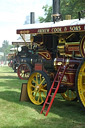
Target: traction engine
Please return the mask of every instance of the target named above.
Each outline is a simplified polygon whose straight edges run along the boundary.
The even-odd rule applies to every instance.
[[[53,70],[54,70],[53,62],[52,57],[50,52],[44,45],[42,41],[42,36],[41,35],[37,36],[34,36],[33,43],[28,42],[28,46],[26,41],[26,44],[24,43],[25,46],[23,46],[21,52],[18,52],[17,56],[16,54],[16,63],[15,68],[18,63],[18,67],[17,72],[19,78],[24,80],[28,80],[30,74],[35,70],[40,67],[40,71],[42,69],[46,72],[48,71],[49,72]],[[18,43],[19,45],[19,42],[16,42],[16,44]]]
[[[34,70],[29,77],[27,85],[27,90],[28,96],[32,103],[37,104],[35,105],[40,105],[44,103],[41,113],[44,112],[46,104],[48,107],[45,115],[47,115],[53,102],[55,97],[57,93],[60,93],[64,99],[71,101],[79,99],[79,100],[84,108],[85,108],[85,19],[82,19],[78,18],[80,19],[68,20],[60,21],[52,23],[41,23],[37,25],[28,25],[28,28],[22,29],[17,30],[17,34],[34,34],[40,35],[42,36],[42,40],[45,46],[48,50],[50,53],[52,58],[51,61],[54,65],[52,69],[52,70],[49,71],[44,69],[44,63],[41,62],[35,63]],[[48,70],[49,68],[49,64],[47,59],[46,62],[47,60]]]

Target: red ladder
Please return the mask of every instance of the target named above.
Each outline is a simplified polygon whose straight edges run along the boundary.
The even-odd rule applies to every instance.
[[[41,115],[44,111],[45,113],[46,111],[45,116],[47,116],[49,111],[51,107],[57,92],[58,92],[58,90],[64,75],[66,70],[68,67],[68,65],[63,65],[65,66],[60,65],[60,67],[59,67],[56,75],[53,82],[51,87],[47,96],[44,104],[40,113]],[[54,86],[56,82],[57,82],[59,83],[57,85],[55,88]],[[45,110],[45,107],[47,104],[48,106],[47,110]],[[63,70],[62,74],[60,74],[61,69],[63,69]],[[57,78],[58,80],[58,75],[60,77],[59,82],[58,81]],[[51,99],[49,103],[48,101],[50,97],[51,97]],[[53,96],[52,94],[52,90],[54,90]]]

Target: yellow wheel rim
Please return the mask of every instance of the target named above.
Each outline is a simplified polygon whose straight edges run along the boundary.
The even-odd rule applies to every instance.
[[[65,91],[67,92],[61,93],[61,95],[65,100],[72,101],[76,99],[77,97],[77,95],[75,91],[68,89]]]
[[[78,82],[77,87],[78,85],[78,91],[79,97],[84,107],[85,107],[85,62],[84,62],[81,67],[79,71],[78,78]]]
[[[43,73],[35,72],[32,74],[31,75],[29,78],[27,85],[27,89],[28,95],[32,103],[37,104],[35,105],[40,105],[41,104],[45,101],[47,94],[47,83],[45,77],[41,74]]]

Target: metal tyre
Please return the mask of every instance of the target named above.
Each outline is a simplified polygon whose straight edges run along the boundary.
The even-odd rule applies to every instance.
[[[47,94],[49,91],[50,87],[50,83],[51,83],[49,78],[45,72],[41,71],[37,71],[33,72],[30,76],[28,80],[27,86],[27,90],[28,96],[32,103],[38,105],[39,105],[43,104],[46,98]]]
[[[29,64],[23,63],[21,64],[20,64],[17,70],[18,77],[23,80],[28,80],[30,73],[31,75],[32,70],[31,66]]]
[[[80,52],[82,57],[85,58],[85,35],[81,38],[80,45]]]
[[[61,96],[66,100],[71,101],[76,101],[77,100],[77,96],[76,91],[69,89],[67,89],[66,92],[62,93],[61,92]]]
[[[84,109],[85,107],[85,57],[81,62],[77,70],[76,75],[75,82],[76,86],[76,90],[78,98]]]

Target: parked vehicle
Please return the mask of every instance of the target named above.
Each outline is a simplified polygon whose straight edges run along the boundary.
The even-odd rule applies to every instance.
[[[46,116],[47,115],[55,97],[56,93],[60,93],[64,99],[71,101],[79,99],[84,109],[85,107],[85,18],[83,18],[79,17],[79,19],[65,20],[56,22],[42,23],[30,25],[30,23],[27,28],[17,30],[17,34],[33,34],[34,39],[32,43],[36,43],[36,42],[40,44],[42,41],[47,51],[43,50],[41,53],[38,49],[38,55],[41,55],[40,62],[38,61],[37,60],[34,64],[34,70],[29,77],[27,85],[27,91],[29,98],[31,102],[37,105],[43,104],[44,102],[44,106],[42,109],[41,113],[43,112],[46,104],[48,104],[48,108],[46,112]],[[49,104],[48,100],[51,96],[52,98],[50,102]],[[81,11],[81,13],[83,12],[85,11]],[[50,58],[50,59],[47,58],[51,57]],[[54,93],[53,94],[53,95],[50,94]],[[33,61],[32,57],[31,58]],[[54,61],[54,66],[53,64]]]

